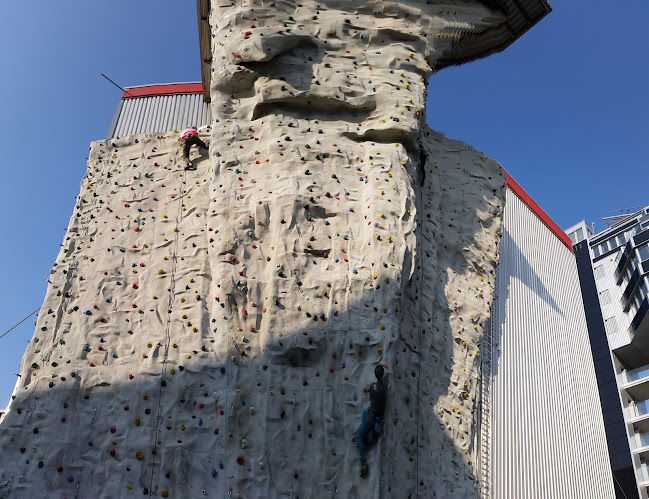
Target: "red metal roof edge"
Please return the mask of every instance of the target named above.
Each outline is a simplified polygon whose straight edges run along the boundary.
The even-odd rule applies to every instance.
[[[569,238],[522,188],[505,170],[501,167],[506,177],[508,187],[534,212],[555,235],[567,246],[570,251],[573,251],[572,243]]]
[[[143,87],[126,88],[121,97],[123,99],[139,97],[165,95],[196,93],[203,93],[202,83],[198,82],[199,83],[186,83],[166,84],[142,86]]]

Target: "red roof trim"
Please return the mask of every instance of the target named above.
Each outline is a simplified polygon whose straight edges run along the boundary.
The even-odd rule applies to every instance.
[[[202,93],[202,83],[185,83],[175,84],[153,85],[132,88],[128,88],[123,93],[121,98],[123,99],[139,97],[165,95],[196,93]]]
[[[569,238],[536,203],[503,168],[506,178],[508,187],[532,210],[559,239],[573,252],[572,244]]]

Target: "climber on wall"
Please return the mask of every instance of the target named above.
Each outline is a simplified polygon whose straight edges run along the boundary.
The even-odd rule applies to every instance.
[[[356,433],[355,437],[361,461],[361,467],[360,476],[365,477],[368,472],[368,468],[365,455],[365,445],[366,441],[371,442],[382,433],[385,424],[384,414],[387,398],[387,393],[389,373],[385,373],[389,368],[387,361],[383,361],[376,366],[374,371],[377,381],[367,385],[362,389],[370,394],[370,408],[363,410],[361,424]]]
[[[183,130],[179,136],[179,140],[183,146],[183,156],[186,161],[186,165],[185,170],[195,170],[196,168],[190,160],[189,157],[190,153],[190,149],[192,145],[196,145],[206,150],[209,148],[198,136],[198,132],[195,127],[191,126]]]

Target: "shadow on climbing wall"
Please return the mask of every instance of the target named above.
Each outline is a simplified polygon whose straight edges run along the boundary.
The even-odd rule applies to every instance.
[[[40,378],[26,390],[17,391],[6,420],[0,428],[1,459],[0,497],[14,497],[38,489],[54,494],[117,495],[127,487],[158,496],[164,488],[174,497],[226,497],[232,483],[242,487],[234,491],[249,497],[261,491],[268,497],[310,497],[316,489],[324,494],[351,497],[390,497],[406,475],[418,480],[420,498],[440,486],[452,491],[461,479],[474,474],[462,457],[465,449],[453,447],[451,439],[465,434],[466,449],[471,449],[470,412],[463,414],[464,424],[443,403],[438,414],[433,411],[438,401],[456,388],[450,384],[454,367],[446,366],[451,348],[451,327],[438,320],[439,330],[416,331],[405,317],[393,350],[393,369],[385,435],[367,453],[373,477],[365,482],[358,477],[358,453],[351,439],[359,425],[361,412],[370,402],[361,387],[372,381],[380,340],[367,336],[364,343],[352,342],[322,322],[282,336],[258,358],[247,357],[233,342],[226,359],[218,359],[208,350],[183,351],[163,367],[164,345],[153,345],[154,353],[138,363],[136,355],[76,372],[61,370],[59,379]],[[438,455],[418,455],[421,447],[458,456],[452,469],[446,469]],[[317,474],[304,472],[317,462]],[[423,340],[418,347],[413,341],[418,334]],[[77,357],[85,357],[83,349],[77,348]],[[457,396],[458,407],[467,402]],[[116,379],[116,368],[125,375]]]
[[[496,223],[485,214],[500,210],[471,182],[459,196],[445,170],[427,173],[427,186],[415,194],[418,221],[414,259],[406,252],[401,281],[381,275],[349,281],[350,267],[331,273],[346,286],[304,283],[294,271],[304,264],[321,272],[332,258],[327,252],[276,253],[292,262],[277,280],[276,260],[256,275],[246,276],[249,267],[234,265],[234,250],[212,240],[238,241],[236,231],[224,223],[220,236],[187,199],[207,213],[211,201],[204,185],[213,173],[206,168],[207,153],[201,150],[196,173],[182,174],[175,162],[179,154],[175,135],[164,137],[127,138],[96,145],[92,153],[98,162],[114,150],[135,158],[169,149],[167,162],[148,164],[143,177],[132,163],[110,165],[111,180],[93,187],[93,194],[116,189],[118,177],[128,198],[118,198],[134,217],[108,217],[118,227],[104,236],[96,258],[106,258],[89,267],[91,259],[68,257],[63,249],[35,336],[23,361],[21,384],[0,429],[0,498],[14,495],[121,496],[129,489],[158,496],[166,489],[170,497],[256,497],[469,497],[475,493],[474,440],[480,338],[490,299],[488,284],[492,264],[485,256],[480,238],[495,240]],[[361,388],[373,380],[373,368],[382,357],[389,361],[393,372],[387,409],[385,435],[368,452],[370,478],[360,480],[358,452],[351,440],[370,401]],[[70,229],[68,253],[84,249]],[[81,279],[81,272],[102,277],[100,283]],[[248,206],[245,213],[240,219],[255,226]],[[248,244],[236,254],[249,262]],[[316,207],[299,210],[316,218]],[[149,249],[142,243],[154,240],[159,246]],[[113,240],[125,233],[123,247]],[[267,244],[279,245],[276,232]],[[82,309],[72,300],[84,298]],[[494,177],[490,190],[502,181]],[[263,251],[254,256],[265,262]]]

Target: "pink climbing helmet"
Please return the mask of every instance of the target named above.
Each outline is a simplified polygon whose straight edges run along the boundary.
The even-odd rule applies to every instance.
[[[179,140],[183,140],[185,139],[187,135],[198,135],[198,133],[196,129],[192,127],[188,127],[182,131],[179,137]]]

